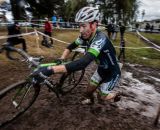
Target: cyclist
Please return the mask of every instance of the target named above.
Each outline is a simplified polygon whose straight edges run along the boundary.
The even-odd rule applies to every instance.
[[[44,34],[50,37],[52,36],[52,25],[47,17],[45,19]],[[43,36],[42,45],[44,45],[48,47],[51,47],[53,43],[53,41],[51,37],[50,39],[51,43],[50,44],[48,43],[47,42],[46,38],[47,37]]]
[[[21,36],[19,37],[12,37],[7,39],[7,43],[9,43],[6,45],[11,46],[13,46],[21,43],[22,45],[23,50],[27,52],[26,44],[25,39]],[[16,22],[12,25],[8,26],[8,35],[14,35],[21,34],[20,27],[20,26],[18,22]]]
[[[51,74],[58,73],[72,72],[77,71],[83,69],[89,65],[93,60],[97,61],[98,66],[95,72],[91,78],[91,80],[87,88],[86,95],[86,99],[81,102],[84,104],[90,104],[94,102],[93,94],[96,89],[98,88],[100,97],[102,100],[107,100],[116,99],[114,100],[115,102],[119,94],[111,92],[120,77],[121,74],[119,66],[117,62],[115,49],[114,48],[112,44],[106,35],[102,32],[97,30],[98,23],[99,19],[99,14],[100,16],[98,9],[94,7],[85,7],[81,9],[80,9],[76,15],[75,20],[75,21],[79,23],[80,29],[80,36],[72,43],[65,49],[61,57],[61,59],[66,59],[66,57],[70,54],[72,50],[80,45],[86,45],[88,49],[85,55],[79,59],[75,61],[62,65],[46,67],[41,67],[32,74],[36,77],[35,78],[39,77],[39,73],[40,73],[46,76],[50,76]]]

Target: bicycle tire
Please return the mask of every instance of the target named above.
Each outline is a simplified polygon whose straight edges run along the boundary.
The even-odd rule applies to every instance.
[[[21,115],[28,109],[29,109],[36,99],[39,94],[40,88],[40,86],[36,85],[37,86],[32,86],[34,85],[24,80],[23,80],[10,86],[0,91],[0,114],[1,112],[0,121],[0,127],[2,127],[11,122]]]
[[[76,71],[71,73],[63,74],[60,79],[58,85],[59,92],[63,95],[64,95],[70,92],[75,88],[76,88],[78,84],[79,84],[83,77],[85,72],[85,68],[84,70]],[[79,53],[77,52],[76,51],[71,59],[71,61],[75,60]]]

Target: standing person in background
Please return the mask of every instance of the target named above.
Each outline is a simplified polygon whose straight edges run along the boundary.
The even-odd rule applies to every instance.
[[[149,32],[150,28],[151,27],[149,23],[146,23],[145,30],[146,33]]]
[[[27,52],[27,49],[25,39],[21,36],[16,37],[18,36],[14,37],[12,37],[7,39],[7,43],[9,43],[6,45],[10,46],[14,46],[18,44],[22,44],[22,49]],[[12,25],[8,26],[8,33],[9,37],[11,35],[17,35],[21,34],[20,27],[19,23],[17,22],[16,22]]]
[[[108,38],[111,39],[113,30],[113,25],[114,24],[110,23],[107,25],[107,29],[106,27],[108,34]]]
[[[151,33],[152,33],[154,29],[154,25],[151,25],[150,29]]]
[[[113,25],[112,34],[112,39],[113,41],[116,40],[118,30],[118,26],[114,23]]]
[[[122,63],[126,62],[125,61],[125,43],[124,39],[121,39],[120,46],[120,53],[118,57],[118,60],[123,62]],[[122,55],[122,59],[121,61],[121,57]]]
[[[126,29],[123,23],[121,22],[119,22],[120,34],[121,42],[124,38],[124,34]]]
[[[45,19],[44,32],[44,34],[50,37],[53,37],[52,36],[52,25],[47,17]],[[52,38],[50,38],[50,42],[51,41],[49,45],[49,43],[46,36],[43,36],[43,40],[42,40],[41,44],[48,47],[52,47],[53,42]]]

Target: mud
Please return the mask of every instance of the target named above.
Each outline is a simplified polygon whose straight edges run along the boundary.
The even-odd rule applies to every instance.
[[[67,95],[62,97],[62,101],[61,104],[56,97],[54,93],[48,92],[48,88],[42,88],[40,94],[38,98],[34,104],[28,111],[13,122],[8,125],[4,128],[0,128],[0,130],[160,130],[160,120],[158,127],[153,127],[153,122],[156,115],[157,110],[160,103],[160,86],[159,88],[160,80],[160,70],[152,68],[145,67],[140,65],[126,64],[122,70],[122,77],[118,86],[115,90],[118,91],[122,91],[123,95],[121,101],[114,103],[109,102],[101,103],[100,104],[97,100],[94,105],[81,105],[80,102],[83,97],[83,94],[86,88],[87,82],[89,80],[89,76],[92,75],[95,65],[92,65],[87,68],[86,73],[80,85],[71,93]],[[10,64],[0,64],[0,89],[1,89],[24,78],[29,74],[29,70],[25,64],[10,62]]]

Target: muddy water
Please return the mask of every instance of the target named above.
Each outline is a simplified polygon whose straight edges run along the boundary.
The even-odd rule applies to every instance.
[[[160,103],[160,93],[158,93],[155,89],[153,85],[141,82],[141,81],[135,78],[133,78],[133,76],[131,72],[126,72],[125,70],[122,75],[122,81],[121,81],[123,85],[119,88],[123,91],[125,91],[125,94],[126,92],[128,96],[126,97],[127,96],[122,97],[123,99],[118,103],[116,104],[122,109],[126,109],[131,108],[145,116],[152,117],[154,117],[156,114],[156,110],[157,110]],[[158,83],[159,79],[156,78],[151,76],[151,77],[156,79]],[[128,98],[131,97],[133,98]]]

